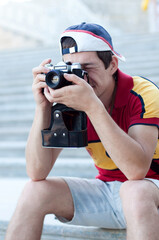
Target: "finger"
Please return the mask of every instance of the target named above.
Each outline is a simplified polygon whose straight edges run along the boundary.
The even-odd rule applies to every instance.
[[[52,59],[51,61],[51,58],[47,58],[49,59],[45,59],[45,60],[41,62],[40,66],[44,66],[46,64],[51,63]]]
[[[69,81],[70,81],[75,84],[77,84],[77,85],[84,82],[84,79],[81,78],[74,74],[70,74],[64,73],[64,78]]]
[[[67,91],[69,87],[68,85],[67,87],[63,87],[59,89],[52,89],[49,87],[48,86],[47,93],[47,98],[50,102],[54,103],[53,102],[64,104],[67,102],[65,102],[67,98],[66,96],[68,91]]]
[[[45,64],[51,63],[51,59],[49,58],[50,59],[45,59],[38,67],[34,67],[32,70],[33,75],[35,78],[37,74],[41,73],[45,73],[45,74],[49,71],[51,71],[47,68],[43,66],[45,66]]]
[[[49,102],[54,103],[55,101],[55,100],[51,94],[50,93],[48,87],[45,87],[44,90],[44,94],[46,98]]]
[[[36,67],[32,69],[33,77],[35,78],[37,74],[43,73],[46,74],[50,71],[50,69],[42,66],[37,66],[39,67]]]
[[[44,82],[40,82],[36,84],[33,84],[32,86],[32,90],[35,91],[38,89],[39,91],[39,89],[43,89],[47,87],[47,84]]]
[[[66,90],[66,88],[67,87],[64,87],[57,89],[56,90],[49,87],[48,88],[48,89],[50,93],[54,99],[58,99],[64,96],[66,96],[67,93],[66,92],[67,88],[68,90],[68,85]]]
[[[44,82],[45,82],[45,75],[43,74],[38,74],[34,79],[33,83],[35,84],[41,81]]]

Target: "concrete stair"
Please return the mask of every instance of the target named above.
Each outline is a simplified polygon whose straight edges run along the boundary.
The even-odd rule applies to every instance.
[[[54,227],[50,226],[44,226],[41,240],[53,240],[51,239],[58,240],[77,240],[75,239],[82,240],[125,240],[125,231],[123,230],[117,231],[119,230],[113,230],[109,229],[109,230],[100,229],[92,227],[71,226],[64,226],[63,224],[57,225],[55,223]],[[8,223],[6,222],[1,222],[0,224],[0,228],[3,230],[0,236],[1,237],[3,237],[5,232],[7,228]]]
[[[29,130],[31,126],[34,114],[35,104],[33,98],[31,89],[32,79],[32,68],[40,63],[44,58],[52,57],[54,65],[60,60],[59,49],[55,43],[53,46],[39,47],[35,49],[31,49],[16,51],[0,51],[0,58],[1,73],[0,78],[0,179],[10,179],[11,182],[13,178],[23,179],[27,179],[25,168],[25,146]],[[141,75],[147,77],[159,85],[159,34],[135,34],[128,34],[130,35],[118,36],[114,36],[114,42],[115,50],[126,56],[127,62],[125,63],[120,63],[120,69],[129,74],[136,75]],[[59,159],[55,165],[55,169],[50,174],[50,176],[73,176],[94,178],[96,172],[93,163],[85,149],[67,149],[62,152]],[[59,226],[57,228],[51,227],[46,224],[44,230],[42,239],[48,239],[59,239],[125,239],[125,232],[121,231],[108,231],[91,228]],[[2,223],[3,219],[0,219],[0,234],[4,235],[7,223]]]

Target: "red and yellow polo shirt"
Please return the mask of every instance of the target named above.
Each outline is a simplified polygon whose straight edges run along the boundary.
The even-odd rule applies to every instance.
[[[157,86],[149,80],[142,77],[132,77],[123,73],[118,69],[118,74],[117,89],[114,106],[112,114],[113,119],[118,125],[122,129],[127,133],[129,128],[133,125],[137,124],[152,125],[159,127],[159,90]],[[114,181],[116,180],[124,182],[127,178],[117,167],[103,146],[96,132],[89,119],[88,120],[87,126],[88,130],[88,145],[86,148],[89,153],[93,159],[96,167],[99,173],[96,178],[98,178],[104,181]],[[146,177],[150,178],[159,179],[159,140],[153,157],[151,166],[148,172]]]

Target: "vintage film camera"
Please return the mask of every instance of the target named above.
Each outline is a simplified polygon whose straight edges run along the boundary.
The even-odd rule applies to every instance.
[[[49,128],[42,130],[42,143],[43,147],[54,148],[77,147],[84,147],[88,145],[87,138],[87,126],[86,115],[84,112],[75,110],[75,109],[67,107],[66,105],[56,103],[52,107],[51,116],[51,120]],[[75,63],[71,64],[70,62],[67,63],[61,62],[54,66],[51,64],[44,65],[51,70],[45,75],[45,80],[47,84],[50,88],[56,89],[73,84],[68,81],[64,78],[64,73],[75,74],[81,78],[85,78],[83,77],[88,73],[81,69],[81,65],[79,63]]]

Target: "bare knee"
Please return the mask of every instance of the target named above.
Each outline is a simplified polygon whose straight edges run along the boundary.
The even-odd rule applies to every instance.
[[[147,214],[149,208],[150,209],[151,209],[155,207],[155,201],[158,201],[155,198],[154,190],[157,190],[154,188],[156,188],[154,184],[148,181],[144,180],[141,180],[137,181],[126,181],[126,182],[122,184],[120,191],[120,195],[122,202],[124,214],[126,218],[137,219],[135,220],[144,218],[146,212]]]
[[[134,199],[134,200],[137,199],[135,200],[142,198],[143,198],[143,193],[145,193],[147,189],[145,182],[134,180],[135,181],[131,180],[133,181],[127,181],[122,184],[120,190],[120,196],[123,201]]]
[[[25,186],[20,199],[19,203],[22,209],[23,207],[24,211],[28,211],[26,209],[29,211],[40,214],[44,215],[52,213],[63,216],[67,216],[71,218],[73,214],[73,201],[68,186],[63,179],[58,178],[54,178],[54,179],[45,180],[34,182],[36,181],[29,181]]]
[[[35,181],[28,181],[24,187],[24,188],[20,197],[18,205],[25,211],[35,211],[41,209],[41,207],[43,204],[45,196],[44,191],[44,182],[42,181],[33,182]]]

